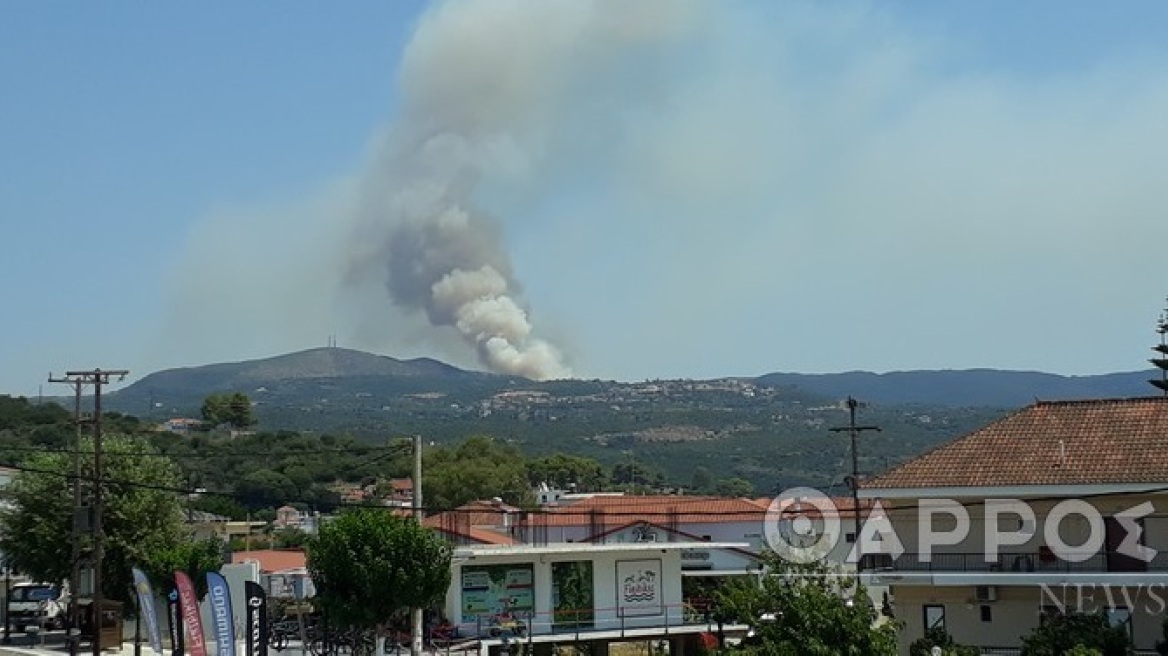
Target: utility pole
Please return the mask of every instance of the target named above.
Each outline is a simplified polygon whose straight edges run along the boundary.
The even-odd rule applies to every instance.
[[[80,458],[82,443],[81,393],[84,383],[80,378],[68,376],[56,379],[50,372],[48,383],[66,383],[74,388],[74,408],[75,440],[73,452],[73,465],[74,473],[72,482],[73,502],[73,519],[71,527],[71,570],[69,586],[70,602],[70,621],[67,642],[70,656],[77,656],[80,642],[80,608],[78,603],[80,586],[81,556],[81,547],[82,489],[81,485],[82,471]]]
[[[422,438],[419,434],[413,437],[413,452],[414,460],[413,464],[412,499],[412,504],[415,520],[421,523],[424,517],[422,503]],[[422,656],[424,623],[423,618],[423,608],[411,608],[411,656]]]
[[[848,482],[852,492],[854,519],[854,543],[856,547],[857,559],[856,564],[857,574],[862,570],[861,531],[862,525],[859,498],[860,476],[858,459],[857,440],[860,434],[865,431],[873,431],[880,432],[881,428],[874,425],[856,425],[856,409],[862,405],[850,395],[845,402],[849,412],[849,426],[829,428],[829,432],[848,432],[850,436],[850,448],[852,464],[852,471]]]
[[[97,368],[91,370],[66,372],[65,381],[77,385],[78,399],[81,386],[92,386],[94,390],[93,432],[94,450],[94,462],[92,512],[92,583],[93,591],[91,628],[93,632],[92,645],[92,656],[102,656],[100,636],[101,630],[103,596],[102,591],[103,530],[102,522],[103,500],[102,482],[103,478],[103,455],[101,426],[102,420],[102,388],[109,383],[114,376],[122,381],[129,372],[125,370],[104,370]]]

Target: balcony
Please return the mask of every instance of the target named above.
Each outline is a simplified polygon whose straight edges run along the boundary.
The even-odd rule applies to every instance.
[[[895,572],[916,573],[1020,573],[1053,574],[1108,573],[1125,574],[1155,572],[1168,573],[1168,552],[1157,553],[1148,563],[1122,553],[1106,551],[1095,552],[1082,559],[1069,560],[1061,558],[1044,547],[1037,550],[1000,552],[994,559],[983,553],[969,553],[935,552],[930,555],[921,553],[905,553],[896,558],[874,555],[865,555],[865,569],[879,573]]]
[[[710,609],[695,603],[662,606],[660,614],[652,616],[620,616],[618,608],[596,608],[584,610],[559,610],[552,613],[525,612],[504,618],[483,616],[474,617],[457,628],[456,638],[476,640],[485,645],[504,644],[510,642],[545,642],[665,638],[670,636],[717,631],[719,626]],[[729,635],[742,635],[749,627],[739,624],[725,624],[720,628]]]

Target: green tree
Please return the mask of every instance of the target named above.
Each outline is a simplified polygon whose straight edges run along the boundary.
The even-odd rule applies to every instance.
[[[148,565],[153,555],[171,548],[182,540],[184,533],[180,496],[172,490],[180,481],[178,467],[167,458],[160,456],[141,439],[110,435],[103,439],[104,462],[102,483],[103,499],[103,566],[102,589],[106,598],[129,601],[132,590],[131,566],[141,564]],[[72,554],[69,539],[73,518],[73,498],[70,481],[73,474],[72,455],[64,452],[32,454],[22,464],[23,471],[16,476],[7,490],[12,505],[0,511],[0,547],[11,559],[15,567],[42,581],[63,581],[70,576]],[[93,441],[86,439],[81,445],[82,481],[93,481]]]
[[[528,482],[533,486],[545,483],[553,487],[565,490],[574,489],[581,492],[601,491],[607,483],[608,478],[604,467],[594,459],[581,456],[558,453],[527,461]]]
[[[1077,647],[1082,647],[1099,650],[1103,656],[1125,656],[1132,653],[1133,649],[1127,628],[1123,626],[1111,626],[1106,616],[1100,613],[1068,613],[1050,616],[1028,636],[1023,637],[1022,656],[1064,656]]]
[[[451,554],[446,542],[436,533],[411,518],[398,517],[384,509],[357,508],[345,511],[335,520],[325,523],[307,545],[307,566],[316,588],[316,598],[334,624],[366,630],[375,629],[381,634],[388,624],[410,608],[430,606],[443,598],[451,581]]]
[[[426,454],[423,482],[423,497],[428,507],[452,508],[473,500],[499,497],[508,503],[519,506],[530,506],[534,504],[534,496],[528,480],[525,458],[516,447],[482,436],[469,438],[455,447],[435,449]]]
[[[165,594],[175,589],[174,572],[183,571],[190,577],[195,586],[197,595],[201,600],[207,592],[206,572],[218,572],[224,563],[225,545],[222,540],[215,538],[195,540],[188,537],[152,554],[144,569],[156,588]]]
[[[856,656],[893,656],[897,653],[896,624],[880,617],[864,588],[855,579],[821,562],[798,564],[784,561],[771,552],[763,555],[767,573],[760,581],[733,581],[716,596],[717,611],[721,616],[747,624],[752,630],[752,638],[743,641],[740,649],[748,653],[793,655],[832,656],[841,653],[840,645],[848,645],[848,654]]]
[[[933,627],[926,631],[925,636],[915,641],[910,645],[909,652],[910,656],[931,656],[933,647],[940,647],[944,656],[977,656],[981,653],[978,648],[970,646],[960,645],[955,642],[950,634],[943,627]]]
[[[213,426],[228,425],[235,429],[242,429],[256,424],[256,419],[250,398],[242,393],[233,393],[231,394],[213,394],[206,396],[200,410],[204,421]]]
[[[292,480],[283,474],[269,469],[258,469],[243,476],[235,485],[235,496],[239,502],[250,508],[277,507],[295,499],[299,496],[300,491]]]
[[[660,471],[642,462],[631,461],[617,463],[612,466],[611,479],[615,485],[627,491],[641,492],[653,490],[664,486],[666,479]]]
[[[699,494],[708,494],[714,491],[714,478],[709,468],[700,465],[694,468],[691,480],[691,487],[693,492]]]
[[[749,481],[742,478],[734,477],[717,481],[715,490],[717,495],[725,497],[737,498],[748,497],[754,495],[754,485]]]

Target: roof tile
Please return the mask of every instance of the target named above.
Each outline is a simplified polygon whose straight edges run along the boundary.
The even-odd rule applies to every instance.
[[[1168,483],[1168,397],[1046,402],[1037,402],[984,427],[937,448],[863,484],[866,489],[1154,483]]]

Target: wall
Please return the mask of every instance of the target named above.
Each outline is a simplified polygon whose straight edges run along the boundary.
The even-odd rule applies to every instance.
[[[1157,640],[1164,639],[1161,626],[1168,597],[1164,587],[1123,590],[1117,587],[1082,588],[1082,599],[1076,587],[1042,589],[1036,586],[996,586],[997,601],[982,604],[976,600],[974,587],[895,586],[896,618],[905,623],[900,633],[901,653],[907,653],[908,644],[924,635],[923,615],[925,605],[943,605],[945,609],[945,627],[957,643],[983,647],[1019,647],[1023,636],[1030,634],[1039,624],[1042,606],[1057,606],[1060,602],[1069,613],[1078,607],[1089,612],[1099,612],[1110,606],[1125,606],[1132,610],[1132,633],[1137,649],[1152,650]],[[991,615],[990,621],[982,621],[981,606],[989,606]]]

